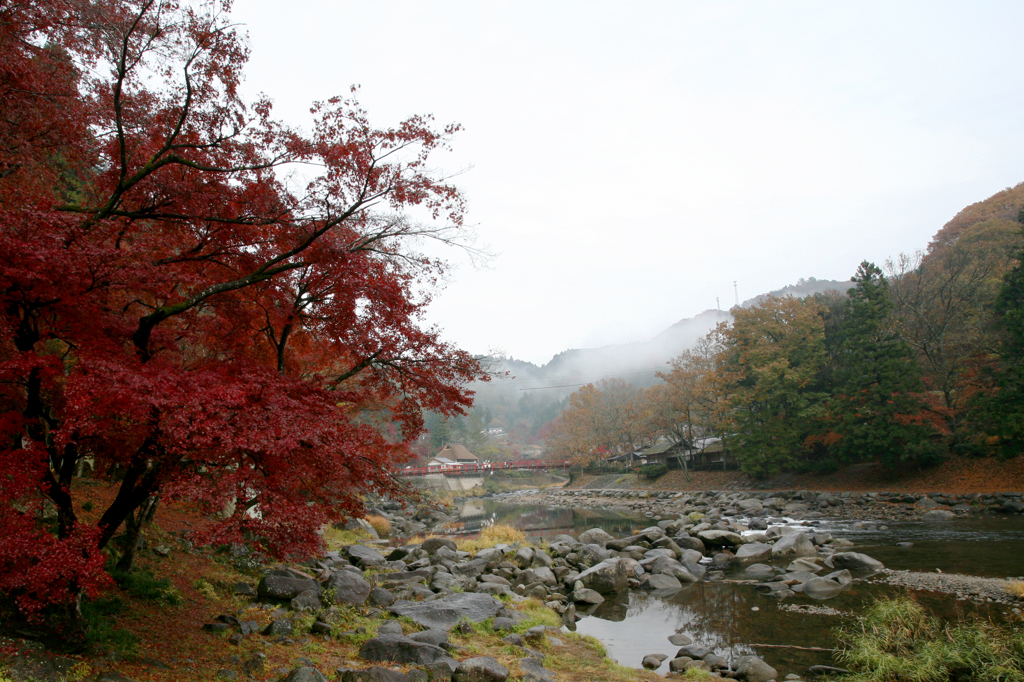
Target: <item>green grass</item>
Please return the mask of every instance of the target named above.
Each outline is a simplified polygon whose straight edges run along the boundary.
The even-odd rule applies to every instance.
[[[105,649],[111,649],[123,652],[130,652],[134,650],[138,642],[137,638],[126,629],[117,627],[116,617],[126,611],[127,607],[123,600],[117,596],[92,600],[84,599],[81,606],[82,614],[88,625],[86,636],[89,642]]]
[[[979,620],[945,624],[925,611],[923,607],[908,597],[878,600],[854,625],[838,631],[842,645],[837,657],[840,663],[855,673],[843,679],[851,682],[1024,682],[1024,634],[1019,625],[1001,627]]]
[[[150,601],[155,601],[163,605],[174,606],[182,604],[184,600],[181,595],[171,584],[170,580],[157,578],[151,571],[138,568],[130,572],[111,571],[111,576],[120,587],[133,598]]]

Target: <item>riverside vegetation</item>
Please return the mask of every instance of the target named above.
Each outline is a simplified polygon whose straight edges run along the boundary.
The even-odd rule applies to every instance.
[[[726,519],[720,512],[765,504],[750,493],[707,496],[719,505],[661,520],[626,537],[615,538],[599,529],[554,537],[549,544],[529,545],[521,531],[505,526],[486,527],[479,538],[454,540],[430,535],[455,517],[450,510],[382,503],[374,511],[374,524],[353,522],[350,529],[329,528],[324,532],[330,548],[324,555],[297,564],[268,565],[239,545],[212,552],[194,549],[182,534],[153,529],[138,573],[123,581],[115,594],[85,604],[94,625],[91,650],[77,656],[48,656],[26,640],[8,641],[7,676],[13,680],[74,680],[269,679],[296,682],[334,678],[344,682],[426,680],[655,680],[656,673],[618,665],[607,658],[599,642],[568,631],[578,617],[615,592],[637,588],[659,593],[676,589],[685,581],[719,580],[726,562],[746,565],[750,588],[781,600],[797,591],[824,598],[883,567],[840,540],[813,531],[742,536],[750,527]],[[1016,628],[964,622],[943,630],[918,607],[901,601],[881,604],[840,632],[836,662],[865,680],[1020,679],[1021,662],[1011,656],[993,664],[1002,651],[1021,651],[1021,634]],[[680,638],[678,654],[668,662],[668,674],[693,680],[723,677],[762,682],[778,677],[769,660],[740,656],[730,661]],[[949,651],[925,647],[935,636],[909,640],[902,633],[910,616],[949,635]],[[921,650],[938,661],[918,677],[907,677],[910,667],[893,674],[892,659]],[[966,668],[953,666],[957,653],[972,638],[990,643]],[[373,537],[379,528],[396,533],[392,548]],[[635,662],[658,668],[665,662],[649,656]],[[402,529],[419,531],[421,536],[404,537]]]

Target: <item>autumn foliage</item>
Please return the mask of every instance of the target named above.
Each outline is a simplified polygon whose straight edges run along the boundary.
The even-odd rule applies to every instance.
[[[237,91],[248,49],[221,6],[156,0],[54,0],[0,7],[0,311],[0,495],[4,532],[0,537],[0,588],[29,613],[71,601],[103,584],[101,551],[125,523],[137,528],[141,508],[156,499],[186,499],[226,517],[197,540],[224,542],[244,539],[277,554],[308,552],[318,546],[317,530],[326,522],[360,510],[362,493],[394,491],[393,466],[409,458],[409,445],[421,432],[424,409],[451,416],[471,404],[466,383],[482,376],[476,361],[418,323],[430,287],[444,266],[412,249],[417,240],[460,241],[464,207],[461,193],[433,170],[431,158],[446,147],[458,126],[436,127],[429,117],[413,117],[392,128],[375,128],[352,95],[315,104],[313,129],[307,135],[274,119],[268,99],[245,104]],[[80,521],[71,482],[84,463],[119,481],[117,495],[95,525]],[[57,510],[53,528],[39,521],[44,506]]]

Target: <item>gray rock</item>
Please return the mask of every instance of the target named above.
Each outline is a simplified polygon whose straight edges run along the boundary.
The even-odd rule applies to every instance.
[[[725,530],[706,530],[698,533],[698,537],[706,546],[721,547],[727,546],[734,547],[744,544],[743,538],[739,534]]]
[[[322,609],[322,605],[316,591],[308,590],[301,593],[290,601],[290,609],[297,611],[318,611]]]
[[[490,657],[474,657],[462,661],[453,674],[453,682],[503,682],[509,677],[509,670]]]
[[[351,545],[347,551],[349,559],[356,565],[361,567],[374,566],[382,566],[387,564],[387,559],[379,552],[372,548],[361,545]]]
[[[735,659],[733,667],[738,678],[747,682],[766,682],[777,679],[778,675],[777,671],[772,667],[756,656],[740,656]]]
[[[393,593],[386,589],[378,587],[374,587],[370,592],[368,601],[372,606],[383,607],[387,607],[393,604],[397,598]]]
[[[426,602],[397,601],[389,609],[392,614],[408,617],[421,626],[449,631],[458,621],[464,619],[477,624],[496,615],[502,604],[488,594],[468,593],[456,593]]]
[[[387,620],[380,624],[377,629],[377,635],[393,634],[398,635],[403,635],[404,633],[401,623],[396,620]]]
[[[688,636],[682,633],[675,633],[668,637],[668,641],[675,646],[687,646],[693,643],[693,640]]]
[[[257,592],[250,584],[243,582],[234,583],[233,590],[233,594],[241,596],[257,596]]]
[[[579,535],[578,542],[585,545],[588,544],[597,544],[603,547],[610,541],[614,540],[613,536],[612,536],[601,528],[593,528],[583,532]]]
[[[441,547],[445,547],[453,551],[457,551],[457,546],[455,542],[449,538],[444,538],[437,537],[426,539],[419,547],[429,554],[434,554]]]
[[[681,647],[678,651],[675,658],[684,657],[689,657],[693,659],[701,659],[705,656],[713,652],[708,648],[698,644],[692,644]]]
[[[294,669],[285,676],[280,678],[279,682],[328,682],[327,677],[314,667],[306,666],[302,666]]]
[[[822,570],[822,566],[815,562],[814,560],[806,558],[801,558],[793,561],[786,568],[787,572],[803,572],[816,573]]]
[[[587,588],[592,589],[602,594],[610,594],[625,590],[628,585],[628,578],[625,564],[614,558],[603,561],[579,574],[578,579]]]
[[[761,562],[770,558],[772,554],[772,546],[765,543],[748,543],[739,547],[736,552],[734,559],[738,564],[743,565]]]
[[[257,593],[260,598],[280,600],[290,600],[298,596],[302,593],[311,590],[318,595],[322,593],[322,588],[315,580],[302,578],[287,577],[276,575],[266,575],[259,583]]]
[[[679,590],[682,586],[679,580],[671,575],[665,574],[647,574],[641,581],[641,587],[648,590]]]
[[[851,571],[879,571],[884,569],[884,565],[879,561],[865,554],[854,552],[842,552],[831,555],[832,566],[837,569],[847,569]]]
[[[359,656],[366,660],[377,662],[388,661],[418,665],[431,663],[441,658],[447,657],[445,650],[437,646],[417,641],[402,635],[386,634],[367,640],[360,649]]]
[[[650,654],[643,657],[642,662],[642,667],[649,669],[654,670],[660,667],[663,662],[669,657],[664,654]]]
[[[518,661],[518,665],[520,670],[520,679],[526,682],[557,682],[557,676],[554,672],[544,668],[540,660],[533,657],[527,657]]]
[[[704,656],[703,660],[711,670],[720,670],[727,669],[729,666],[728,659],[713,653]]]
[[[586,544],[577,550],[578,562],[580,566],[585,567],[594,566],[611,557],[611,551],[597,544]]]
[[[528,568],[532,563],[534,555],[534,549],[531,547],[523,547],[516,551],[512,561],[522,569]]]
[[[687,669],[686,666],[693,662],[693,658],[686,656],[678,657],[670,661],[669,666],[671,672],[683,672]]]
[[[573,591],[570,596],[574,602],[590,604],[599,604],[605,601],[604,597],[599,593],[594,590],[586,588],[582,588]]]
[[[293,626],[290,620],[284,619],[276,619],[269,624],[263,631],[264,635],[274,636],[289,635],[293,633]]]
[[[334,591],[334,602],[356,605],[361,605],[365,603],[373,588],[361,575],[351,570],[340,570],[333,573],[325,584],[325,589]]]
[[[803,593],[807,596],[813,599],[822,600],[831,598],[836,596],[846,588],[843,584],[825,577],[815,577],[803,583]]]
[[[441,647],[449,641],[447,632],[436,629],[430,629],[408,635],[409,638],[419,642],[430,644]]]
[[[785,535],[775,542],[772,548],[772,557],[798,556],[815,556],[817,551],[807,534],[800,532]]]
[[[933,509],[922,515],[922,520],[926,522],[943,522],[952,520],[956,518],[956,514],[952,511],[939,509]]]
[[[338,679],[342,682],[411,682],[410,675],[401,672],[378,666],[371,666],[370,668],[359,670],[344,669],[339,671]]]
[[[757,563],[746,567],[745,571],[748,575],[755,576],[766,576],[774,573],[774,569],[770,566],[766,564]]]

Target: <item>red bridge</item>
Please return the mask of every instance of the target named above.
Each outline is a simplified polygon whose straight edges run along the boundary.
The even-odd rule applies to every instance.
[[[420,476],[436,474],[453,475],[481,475],[491,473],[495,471],[568,469],[570,464],[568,460],[555,462],[532,460],[527,461],[488,463],[472,463],[444,465],[429,467],[409,467],[399,470],[395,473],[400,476]]]

